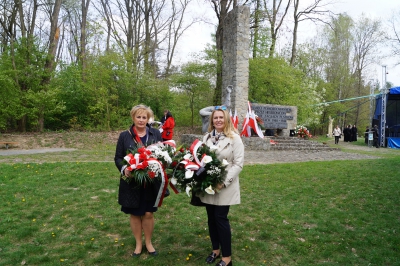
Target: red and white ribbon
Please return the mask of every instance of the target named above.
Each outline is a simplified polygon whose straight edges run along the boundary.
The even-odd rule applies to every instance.
[[[201,164],[200,160],[197,157],[197,152],[198,148],[202,145],[202,142],[197,139],[192,143],[192,144],[190,148],[190,152],[191,152],[196,163],[200,166]]]
[[[167,188],[168,184],[168,178],[166,174],[164,169],[163,169],[162,165],[158,160],[154,158],[151,158],[148,160],[149,164],[155,164],[159,167],[161,175],[161,184],[158,192],[157,193],[156,201],[155,202],[154,207],[160,207],[162,204],[164,198],[165,192]]]

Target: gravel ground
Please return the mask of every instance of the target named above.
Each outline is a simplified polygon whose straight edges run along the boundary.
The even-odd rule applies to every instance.
[[[396,150],[385,148],[378,148],[357,145],[350,143],[341,142],[336,146],[343,150],[325,151],[300,150],[278,151],[245,151],[245,164],[265,164],[286,163],[312,161],[354,160],[371,159],[382,158],[385,153],[398,153],[400,156],[400,150]],[[18,155],[31,154],[43,154],[43,157],[39,161],[50,161],[59,155],[50,154],[46,157],[46,153],[57,153],[61,155],[62,160],[67,160],[69,152],[76,151],[76,149],[56,148],[46,148],[44,149],[30,149],[24,150],[18,149],[0,150],[0,162],[7,163],[11,163],[22,162],[22,160],[18,159]],[[104,162],[108,161],[113,162],[113,154],[104,154],[104,156],[99,156],[98,160]],[[79,155],[77,156],[73,156],[72,161],[87,161],[87,155]],[[32,160],[23,159],[25,163],[29,161],[34,162],[38,160],[32,158]]]
[[[334,145],[333,139],[330,144],[341,149],[341,150],[326,151],[324,150],[317,151],[307,150],[309,151],[301,150],[279,151],[270,151],[266,152],[254,151],[246,151],[245,164],[264,164],[287,163],[295,162],[316,161],[350,160],[375,159],[382,158],[384,154],[389,153],[398,152],[400,156],[400,150],[396,150],[385,148],[379,148],[356,145],[353,143],[341,142],[337,145]]]

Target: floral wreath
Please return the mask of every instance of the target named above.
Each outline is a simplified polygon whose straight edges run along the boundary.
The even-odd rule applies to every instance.
[[[200,195],[210,194],[212,195],[218,192],[217,185],[224,182],[226,175],[226,168],[229,163],[225,160],[219,160],[216,153],[217,146],[209,147],[200,141],[196,139],[188,149],[186,146],[181,147],[174,156],[174,161],[170,164],[170,168],[166,172],[171,176],[170,181],[172,185],[177,187],[178,189],[186,191],[187,195],[190,196],[190,193]]]
[[[124,158],[124,161],[127,166],[127,168],[131,173],[132,177],[127,177],[123,175],[122,178],[129,183],[133,180],[140,186],[144,186],[147,184],[154,184],[156,181],[162,183],[158,191],[156,201],[154,206],[157,207],[161,206],[168,183],[168,177],[165,171],[168,168],[172,161],[172,156],[175,152],[175,143],[172,139],[168,141],[155,143],[148,146],[139,146],[135,149],[129,149],[127,154]]]

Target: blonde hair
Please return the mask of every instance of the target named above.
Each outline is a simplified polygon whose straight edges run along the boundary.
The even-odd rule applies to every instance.
[[[154,118],[154,114],[150,107],[149,107],[145,105],[141,104],[133,107],[130,112],[130,115],[132,119],[132,121],[134,121],[134,117],[139,113],[145,113],[148,119],[149,120],[153,118]]]
[[[225,110],[219,109],[215,109],[217,110],[213,110],[209,118],[209,121],[208,132],[210,132],[215,129],[214,125],[213,124],[213,116],[216,111],[220,111],[223,112],[224,116],[224,126],[223,131],[224,135],[230,138],[233,138],[234,134],[234,133],[238,133],[238,132],[234,127],[230,118],[230,114]]]

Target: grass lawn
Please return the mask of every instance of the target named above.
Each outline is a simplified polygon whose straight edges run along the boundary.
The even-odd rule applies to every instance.
[[[231,207],[230,218],[232,228],[234,265],[400,265],[400,156],[393,155],[384,159],[352,161],[313,162],[286,164],[245,166],[240,178],[242,199],[242,204]],[[129,228],[129,217],[121,212],[117,201],[118,183],[118,172],[113,163],[107,162],[72,162],[0,164],[0,265],[201,265],[205,265],[205,258],[211,250],[204,207],[192,207],[186,194],[173,194],[165,199],[163,206],[155,213],[156,220],[153,243],[159,254],[156,258],[143,254],[138,258],[129,257],[134,249],[134,239]]]

